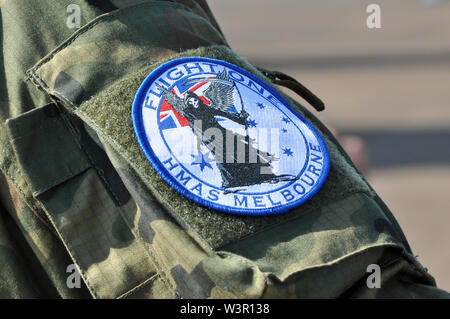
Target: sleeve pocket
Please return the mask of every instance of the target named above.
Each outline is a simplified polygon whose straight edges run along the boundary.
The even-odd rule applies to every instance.
[[[133,232],[123,215],[125,211],[136,214],[136,207],[133,201],[129,200],[125,203],[118,203],[113,200],[85,152],[80,146],[76,136],[54,103],[35,109],[7,121],[7,127],[20,172],[30,188],[33,196],[44,210],[80,273],[85,283],[94,297],[103,298],[114,298],[119,297],[155,276],[156,272],[147,249]]]

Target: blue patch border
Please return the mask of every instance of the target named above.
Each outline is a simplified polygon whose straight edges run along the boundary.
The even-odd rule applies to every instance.
[[[132,106],[132,117],[134,129],[139,145],[146,157],[150,162],[157,173],[174,189],[180,194],[196,203],[209,208],[232,214],[251,216],[256,216],[273,215],[285,213],[292,209],[301,205],[307,201],[317,193],[322,187],[325,182],[329,172],[330,166],[330,161],[328,149],[322,137],[314,127],[291,107],[288,102],[271,87],[259,78],[245,70],[233,64],[220,60],[201,57],[185,57],[172,60],[163,64],[151,72],[145,79],[140,86],[135,96]],[[158,158],[154,153],[147,139],[144,128],[142,118],[142,106],[146,95],[147,89],[160,75],[173,66],[189,62],[202,62],[215,63],[225,66],[243,74],[251,79],[260,85],[275,97],[311,130],[316,137],[318,141],[324,157],[323,173],[315,185],[306,196],[294,202],[263,209],[245,208],[238,208],[230,207],[210,201],[208,201],[190,192],[181,186],[171,174],[167,170]]]

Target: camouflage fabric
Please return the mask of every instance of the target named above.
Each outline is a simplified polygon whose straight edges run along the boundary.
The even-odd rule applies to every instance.
[[[283,94],[291,105],[314,125],[326,141],[331,157],[330,175],[320,192],[307,203],[282,216],[250,217],[223,214],[195,204],[172,190],[155,172],[140,150],[133,131],[130,112],[134,95],[145,76],[166,61],[182,56],[200,56],[220,59],[238,65],[273,86],[258,70],[231,50],[204,0],[153,1],[32,1],[18,0],[1,0],[1,6],[0,98],[0,298],[372,298],[376,297],[449,298],[447,293],[435,287],[435,281],[414,256],[395,218],[359,172],[326,127],[302,105]],[[77,4],[81,10],[81,27],[75,30],[66,26],[67,6]],[[381,289],[366,286],[367,266],[372,264],[381,266]],[[75,265],[81,279],[80,288],[68,286],[69,265]]]

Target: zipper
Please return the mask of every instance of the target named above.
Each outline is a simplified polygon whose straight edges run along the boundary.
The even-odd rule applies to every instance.
[[[256,68],[263,73],[263,75],[270,79],[274,84],[288,88],[297,94],[304,99],[313,107],[319,112],[324,110],[325,108],[324,102],[313,93],[307,88],[295,79],[294,78],[279,71],[272,71],[259,67]]]

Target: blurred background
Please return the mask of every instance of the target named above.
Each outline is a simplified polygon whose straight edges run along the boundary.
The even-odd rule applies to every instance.
[[[402,227],[414,252],[422,263],[436,279],[438,286],[450,292],[450,45],[450,1],[442,0],[338,0],[225,0],[209,0],[209,4],[232,48],[255,65],[284,72],[294,77],[319,96],[326,103],[326,110],[320,113],[313,111],[323,122],[338,131],[349,151],[360,164],[364,165],[363,150],[367,158],[364,173],[373,187],[390,208]],[[381,7],[381,29],[369,29],[366,24],[367,17],[366,8],[373,2]]]

